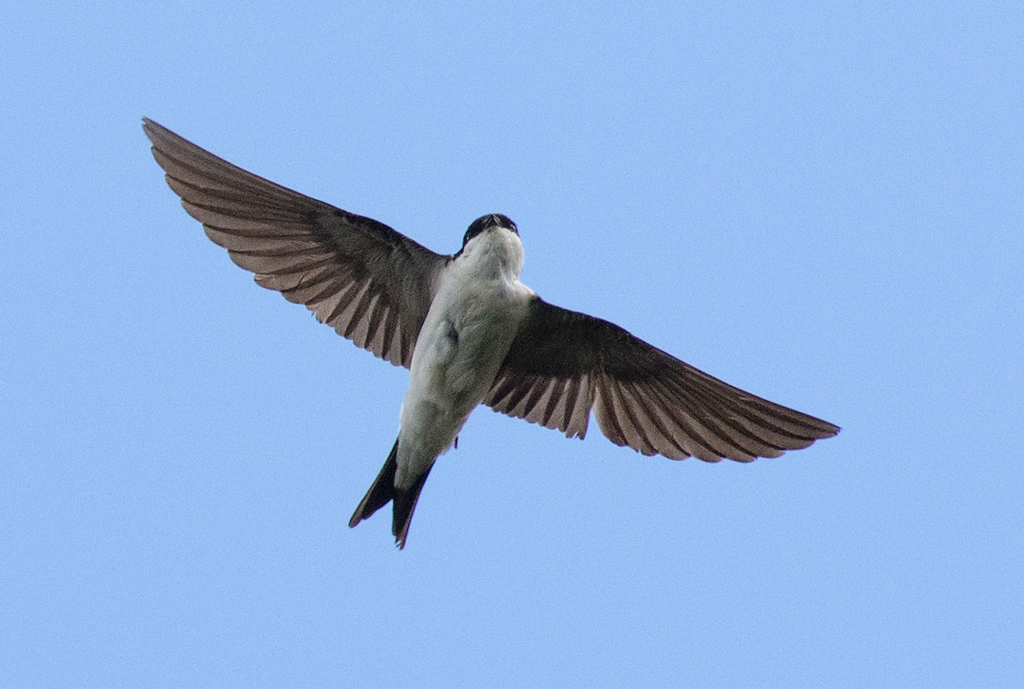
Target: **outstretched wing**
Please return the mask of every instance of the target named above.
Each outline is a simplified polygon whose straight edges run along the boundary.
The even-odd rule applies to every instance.
[[[727,458],[739,461],[782,455],[783,451],[807,447],[816,440],[833,436],[841,430],[837,426],[761,398],[727,384],[650,345],[608,321],[554,306],[538,298],[532,302],[530,313],[502,365],[485,402],[495,410],[581,438],[585,435],[591,408],[604,435],[618,445],[626,445],[646,455],[660,454],[675,460],[693,456],[709,462]]]
[[[169,186],[179,195],[187,212],[202,223],[209,238],[227,250],[234,263],[254,273],[257,284],[281,292],[287,300],[305,305],[321,320],[357,345],[394,364],[410,367],[414,345],[436,290],[438,275],[451,257],[436,254],[380,222],[345,211],[263,179],[225,161],[150,120],[144,118],[144,130],[152,143],[153,156],[164,170]]]

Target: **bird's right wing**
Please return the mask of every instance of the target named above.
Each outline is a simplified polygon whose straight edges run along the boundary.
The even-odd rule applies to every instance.
[[[305,304],[318,318],[357,345],[394,364],[410,367],[414,345],[437,288],[438,275],[451,257],[435,253],[380,222],[345,211],[266,180],[225,161],[150,120],[144,118],[144,129],[152,144],[153,155],[166,174],[168,185],[179,195],[186,211],[202,223],[209,238],[227,250],[234,263],[254,273],[257,284],[281,292],[289,301]]]
[[[834,436],[840,429],[833,424],[758,397],[719,380],[645,342],[611,322],[548,304],[536,296],[530,305],[530,313],[510,349],[484,402],[500,412],[564,432],[568,436],[584,437],[592,408],[603,434],[617,445],[626,445],[646,455],[660,454],[675,460],[693,456],[709,462],[727,458],[740,461],[781,455],[784,451],[806,447],[818,439]]]

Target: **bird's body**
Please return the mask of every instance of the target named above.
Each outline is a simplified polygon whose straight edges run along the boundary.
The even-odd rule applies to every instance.
[[[417,341],[411,364],[409,386],[402,405],[398,445],[396,487],[407,488],[432,465],[436,457],[449,449],[473,409],[481,403],[490,387],[528,310],[528,301],[535,294],[518,280],[524,258],[521,243],[516,234],[495,226],[473,239],[445,273]]]
[[[153,153],[188,212],[202,222],[210,239],[227,249],[234,262],[255,273],[256,282],[306,306],[340,334],[390,362],[410,368],[409,386],[402,404],[398,435],[383,467],[348,523],[354,526],[391,501],[394,505],[392,531],[400,548],[404,546],[416,502],[435,460],[452,446],[472,411],[479,405],[584,438],[592,410],[607,438],[647,455],[660,454],[676,460],[694,456],[709,462],[727,458],[739,461],[775,456],[836,434],[839,427],[766,400],[719,381],[604,320],[548,304],[520,282],[524,251],[515,224],[503,214],[484,215],[469,226],[459,252],[446,256],[432,252],[380,222],[344,211],[280,186],[228,163],[147,119],[143,127],[153,143]]]
[[[404,542],[419,493],[436,459],[450,449],[473,410],[483,401],[528,311],[529,300],[535,294],[519,281],[524,256],[518,235],[495,223],[468,243],[443,274],[416,343],[411,361],[409,386],[402,403],[398,436],[389,459],[349,523],[353,526],[391,499],[395,505],[393,530],[400,543]],[[495,216],[497,224],[507,219]]]

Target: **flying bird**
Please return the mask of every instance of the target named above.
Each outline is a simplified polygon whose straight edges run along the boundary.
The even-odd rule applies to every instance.
[[[380,472],[348,522],[352,528],[391,501],[393,505],[392,531],[399,549],[405,545],[415,506],[434,462],[452,446],[473,409],[483,403],[495,410],[582,439],[592,410],[604,435],[615,444],[677,460],[692,456],[712,463],[724,458],[744,462],[806,447],[840,432],[836,425],[769,401],[722,382],[604,320],[549,304],[519,280],[525,257],[516,224],[503,214],[487,214],[470,223],[458,252],[450,255],[437,254],[380,222],[342,210],[269,181],[229,163],[150,120],[143,119],[155,158],[186,211],[204,226],[206,234],[263,287],[279,291],[289,301],[302,304],[341,335],[388,362],[410,369],[409,385],[401,407],[398,436]]]

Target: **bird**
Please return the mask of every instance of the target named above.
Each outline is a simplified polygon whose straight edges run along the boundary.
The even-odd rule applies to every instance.
[[[277,184],[223,160],[146,117],[142,122],[155,158],[186,211],[203,225],[207,237],[226,250],[235,264],[253,273],[255,282],[305,306],[340,335],[386,361],[409,369],[409,383],[401,406],[398,435],[383,466],[348,523],[352,528],[391,502],[393,535],[399,550],[405,546],[413,514],[427,478],[437,459],[454,445],[471,412],[479,405],[583,439],[592,411],[602,433],[614,444],[676,460],[695,457],[708,462],[774,457],[838,434],[840,427],[767,400],[723,382],[605,320],[548,303],[519,280],[525,255],[516,223],[502,213],[487,214],[470,223],[457,253],[437,254],[381,222],[351,213]]]

